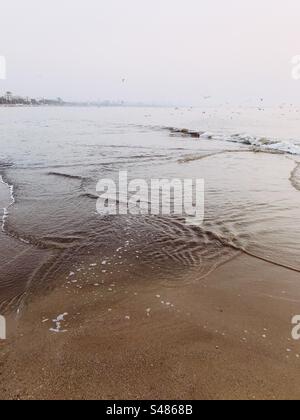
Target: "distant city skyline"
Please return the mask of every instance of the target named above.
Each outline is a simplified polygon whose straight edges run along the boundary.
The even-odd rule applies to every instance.
[[[0,93],[10,90],[24,96],[55,98],[61,96],[67,101],[118,101],[173,105],[191,105],[212,104],[229,102],[235,104],[256,103],[262,96],[266,104],[279,104],[283,102],[300,104],[300,81],[292,77],[292,58],[300,54],[299,29],[300,4],[298,0],[250,0],[228,0],[224,2],[217,0],[169,0],[149,2],[145,0],[109,0],[79,0],[75,3],[70,0],[54,0],[50,2],[10,0],[1,6],[0,55],[6,58],[7,78],[0,81]]]
[[[28,105],[37,106],[50,105],[73,106],[104,106],[108,107],[121,106],[155,106],[155,104],[147,103],[136,102],[116,101],[105,100],[91,101],[66,101],[60,97],[54,98],[48,98],[44,97],[34,98],[30,96],[23,97],[25,96],[18,95],[10,91],[3,93],[0,92],[0,105]]]

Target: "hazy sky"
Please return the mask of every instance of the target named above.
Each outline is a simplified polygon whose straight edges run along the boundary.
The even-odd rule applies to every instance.
[[[217,101],[245,102],[250,99],[262,97],[275,103],[286,101],[300,104],[300,83],[291,78],[291,57],[300,54],[300,0],[294,0],[25,0],[0,0],[1,19],[0,28],[0,55],[4,55],[7,61],[8,79],[0,82],[0,92],[8,90],[24,95],[53,97],[61,96],[65,99],[102,99],[187,104],[195,105],[202,102],[203,95],[211,95]]]

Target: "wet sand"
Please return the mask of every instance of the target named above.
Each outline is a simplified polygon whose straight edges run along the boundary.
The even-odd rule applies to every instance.
[[[223,110],[213,123],[209,111],[205,128],[202,110],[175,113],[171,110],[152,110],[153,116],[145,122],[145,110],[82,110],[50,109],[11,110],[1,115],[5,152],[0,161],[0,171],[5,183],[0,185],[0,204],[7,209],[0,233],[0,314],[8,316],[8,340],[0,343],[0,399],[248,399],[299,398],[300,343],[291,340],[292,318],[300,312],[299,258],[300,230],[298,174],[298,157],[274,154],[272,148],[282,148],[281,143],[269,143],[269,154],[265,153],[265,138],[233,134],[251,132],[257,126],[256,136],[267,135],[266,126],[271,127],[270,138],[277,139],[281,126],[288,137],[294,138],[299,131],[295,118],[285,120],[274,118],[273,112],[258,125],[259,117],[245,111],[235,121],[230,119],[231,111]],[[155,217],[103,217],[96,213],[95,184],[104,177],[114,178],[121,169],[126,169],[131,177],[142,179],[203,178],[206,184],[205,225],[194,219],[191,226],[185,218]],[[200,130],[208,132],[220,126],[220,118],[232,125],[220,136],[193,137]],[[192,136],[167,133],[166,126],[190,127]],[[297,152],[298,142],[288,143],[289,151]]]
[[[291,318],[300,312],[300,295],[299,274],[244,255],[241,255],[218,269],[201,281],[188,283],[190,273],[186,272],[186,283],[172,287],[166,287],[159,283],[157,278],[146,276],[144,284],[131,282],[124,273],[110,279],[110,285],[98,283],[81,286],[80,278],[73,283],[61,279],[61,285],[47,294],[35,297],[19,316],[18,320],[10,323],[10,338],[0,344],[1,363],[0,368],[0,395],[2,399],[248,399],[287,399],[300,398],[300,378],[298,373],[300,366],[300,343],[291,339]],[[103,272],[95,267],[95,278],[102,279]],[[66,314],[60,324],[53,322],[59,314]],[[58,327],[60,333],[49,331]]]

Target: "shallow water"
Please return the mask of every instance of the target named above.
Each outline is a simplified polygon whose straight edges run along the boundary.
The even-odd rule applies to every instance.
[[[135,272],[153,269],[160,281],[167,281],[171,273],[174,283],[180,282],[182,270],[191,270],[193,280],[198,281],[218,266],[242,251],[295,270],[300,270],[299,254],[300,250],[300,179],[298,161],[300,118],[299,109],[284,106],[276,109],[243,109],[225,110],[221,108],[194,109],[124,108],[0,108],[0,173],[3,178],[0,188],[0,207],[5,208],[0,239],[1,257],[0,280],[0,305],[19,304],[32,288],[55,282],[57,270],[89,255],[97,257],[112,256],[119,247],[126,247],[126,257],[122,262],[125,267],[135,266]],[[96,185],[100,178],[117,178],[119,170],[127,170],[130,178],[204,178],[206,187],[205,222],[201,225],[197,219],[187,220],[180,218],[141,216],[117,216],[103,217],[96,213]],[[175,133],[166,127],[201,131],[199,138],[191,137],[187,132]]]

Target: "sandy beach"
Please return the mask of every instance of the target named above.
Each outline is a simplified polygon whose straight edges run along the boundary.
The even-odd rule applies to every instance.
[[[1,5],[0,44],[0,400],[99,400],[101,416],[121,415],[134,418],[200,416],[200,400],[300,400],[300,71],[299,30],[300,1],[198,1],[129,1],[11,0]]]
[[[113,286],[97,286],[75,287],[84,280],[79,278],[69,289],[59,287],[47,295],[34,300],[25,308],[13,334],[5,344],[1,343],[1,360],[0,393],[3,399],[242,399],[291,399],[300,397],[299,376],[295,374],[299,368],[299,343],[291,340],[291,318],[299,311],[300,297],[299,274],[266,263],[241,254],[229,263],[221,267],[197,284],[170,288],[157,286],[157,282],[147,278],[147,286],[126,282],[126,278],[116,278]],[[59,314],[65,314],[58,335],[49,330],[57,325],[52,321]]]
[[[220,107],[203,118],[202,110],[151,109],[152,117],[143,109],[37,108],[2,108],[0,120],[12,139],[6,145],[6,157],[0,158],[0,206],[2,210],[0,237],[0,314],[6,316],[8,337],[0,343],[0,398],[4,400],[17,399],[98,399],[102,400],[189,399],[300,399],[299,384],[300,343],[292,338],[292,318],[300,312],[299,266],[300,238],[300,212],[298,143],[295,139],[284,145],[256,136],[208,134],[213,116],[216,128],[221,118],[238,115],[226,130],[252,131],[251,120],[261,121],[261,133],[278,114],[274,135],[283,124],[292,126],[289,137],[296,138],[297,124],[293,124],[298,109],[282,117],[282,109],[269,110],[267,115],[248,109],[241,115]],[[97,182],[104,177],[116,181],[122,171],[127,171],[129,179],[203,179],[205,183],[205,221],[181,215],[102,215],[97,210]],[[191,127],[178,130],[169,127]]]

